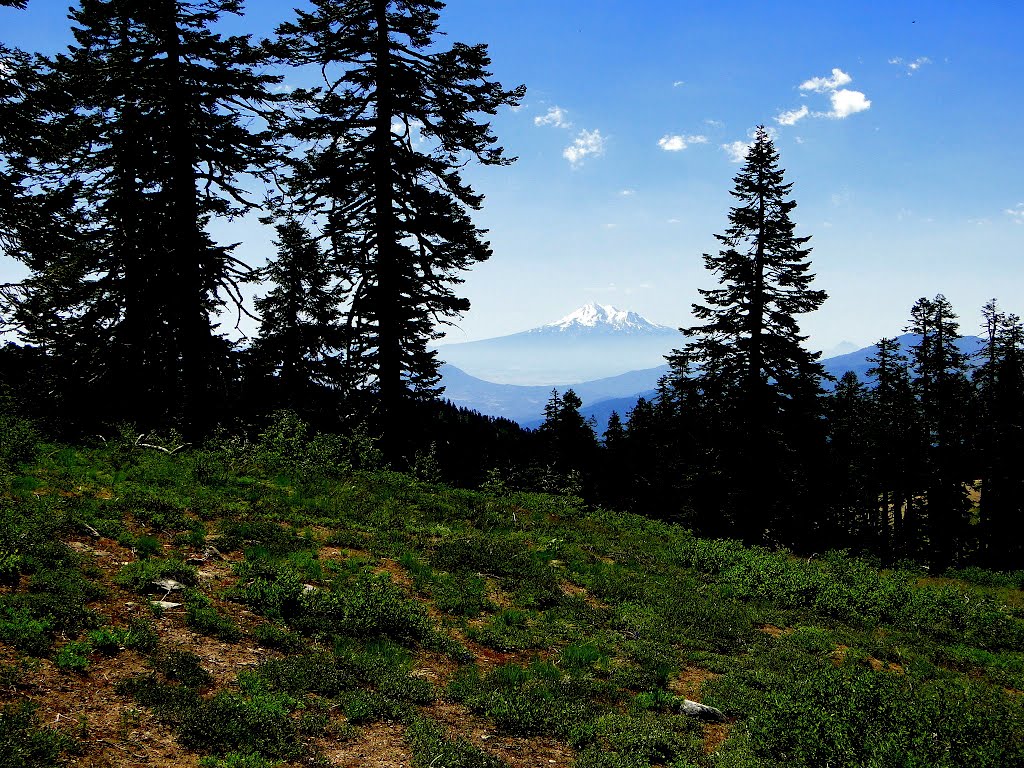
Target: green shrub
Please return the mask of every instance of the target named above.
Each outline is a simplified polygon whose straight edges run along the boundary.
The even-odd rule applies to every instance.
[[[155,579],[171,579],[179,582],[186,586],[192,586],[196,584],[197,578],[197,571],[195,567],[186,564],[176,556],[164,559],[145,559],[130,563],[121,568],[114,580],[119,586],[141,593],[153,592],[161,589],[151,584]]]
[[[507,765],[498,758],[483,751],[461,738],[449,739],[440,724],[423,717],[416,717],[407,727],[405,737],[413,756],[413,767],[418,768],[432,768],[437,765],[447,768],[503,768]]]
[[[78,641],[74,641],[63,644],[54,657],[54,662],[59,669],[66,672],[73,672],[84,673],[90,665],[89,655],[92,649],[88,642]]]
[[[33,461],[38,453],[38,447],[40,436],[34,425],[28,420],[7,414],[0,414],[0,471],[15,468],[17,465]],[[0,408],[4,401],[0,398]]]
[[[598,713],[597,702],[607,690],[605,685],[592,680],[571,678],[549,662],[534,661],[525,668],[511,663],[499,666],[484,677],[474,665],[461,668],[448,686],[448,694],[457,701],[461,701],[472,711],[492,719],[499,731],[514,734],[547,734],[567,739],[577,738]]]
[[[48,655],[53,643],[50,633],[52,622],[46,619],[36,618],[26,606],[8,602],[0,596],[0,641],[8,644],[20,651],[32,656],[42,657]]]
[[[133,548],[138,556],[143,559],[151,556],[161,551],[162,547],[160,540],[155,537],[146,535],[140,535],[135,540]]]
[[[341,634],[360,638],[389,637],[399,640],[414,640],[428,636],[430,625],[422,608],[408,597],[387,575],[360,575],[333,585],[331,590],[315,590],[302,592],[298,598],[298,614],[292,622],[296,629],[308,634]]]
[[[279,761],[266,759],[256,754],[231,752],[221,757],[208,756],[200,759],[199,764],[200,768],[276,768],[284,764]]]
[[[221,753],[238,752],[251,752],[270,758],[289,758],[298,756],[301,751],[298,739],[298,726],[291,716],[297,703],[291,698],[278,695],[262,694],[248,697],[224,691],[182,712],[178,730],[181,743],[190,749]]]
[[[241,631],[232,618],[220,614],[205,595],[195,590],[186,590],[184,597],[186,607],[185,618],[186,625],[202,634],[231,643],[238,642],[242,636]]]
[[[131,649],[146,653],[153,651],[157,646],[159,639],[156,629],[151,622],[140,619],[132,619],[128,628],[118,628],[104,627],[90,632],[88,636],[89,642],[96,651],[112,656],[117,654],[123,649]]]
[[[487,583],[481,578],[473,574],[461,575],[452,575],[437,573],[430,587],[430,593],[438,610],[447,613],[459,616],[474,617],[493,607],[487,597]]]
[[[168,679],[190,688],[201,688],[213,683],[213,676],[201,667],[202,659],[196,654],[188,651],[178,650],[172,650],[157,657],[153,662],[154,667]]]
[[[72,750],[75,745],[69,738],[56,731],[42,726],[36,714],[36,705],[27,701],[5,705],[0,710],[0,768],[50,768],[59,762],[62,754]]]
[[[509,652],[543,646],[547,643],[533,632],[531,618],[528,612],[516,609],[506,609],[492,616],[483,626],[470,628],[467,633],[470,638],[492,649],[503,652]]]
[[[252,634],[255,641],[264,647],[282,651],[286,653],[297,653],[308,646],[308,642],[296,633],[290,632],[271,623],[267,623],[258,626],[253,630]]]

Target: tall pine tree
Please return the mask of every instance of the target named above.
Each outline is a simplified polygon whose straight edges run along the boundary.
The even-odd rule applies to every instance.
[[[524,88],[505,89],[490,77],[487,46],[458,43],[439,50],[439,13],[445,4],[436,0],[313,0],[310,11],[297,10],[295,21],[279,27],[279,53],[289,64],[315,66],[325,75],[324,87],[296,94],[307,112],[289,130],[304,145],[293,164],[289,190],[296,201],[323,218],[322,235],[338,275],[347,282],[348,341],[345,359],[353,378],[376,395],[380,427],[391,459],[404,453],[399,437],[408,426],[408,404],[418,396],[430,397],[437,393],[438,363],[428,343],[440,336],[438,328],[469,308],[469,302],[453,292],[464,270],[490,256],[490,248],[468,214],[482,205],[482,197],[465,183],[459,169],[469,159],[488,165],[509,164],[485,120],[502,106],[519,104]]]
[[[276,100],[268,88],[280,79],[257,72],[262,56],[246,37],[225,37],[212,30],[222,15],[242,13],[239,0],[85,0],[71,12],[75,44],[52,64],[49,93],[67,92],[74,100],[59,121],[70,141],[59,157],[34,157],[33,181],[44,185],[52,177],[77,185],[78,242],[89,245],[69,254],[46,244],[27,243],[24,259],[30,270],[18,318],[28,340],[46,346],[78,342],[63,356],[99,406],[94,410],[110,418],[135,419],[144,427],[170,422],[194,431],[206,427],[225,398],[227,343],[216,332],[215,313],[228,301],[239,299],[238,285],[248,271],[225,247],[214,243],[206,228],[213,217],[232,217],[254,207],[244,194],[242,176],[264,169],[272,158],[268,130],[255,130],[252,109]]]
[[[970,509],[967,482],[972,480],[969,456],[972,392],[967,377],[967,359],[956,343],[960,339],[957,317],[947,299],[939,293],[934,299],[920,298],[911,309],[911,324],[906,329],[919,337],[917,343],[911,347],[911,368],[922,420],[924,441],[922,459],[925,469],[922,485],[926,498],[925,521],[926,555],[940,570],[948,567],[961,555],[968,532],[967,526]]]
[[[1020,470],[1019,457],[1024,454],[1024,327],[1018,316],[1001,312],[993,299],[983,308],[985,344],[977,353],[980,363],[974,374],[974,383],[977,390],[979,411],[977,449],[981,494],[979,503],[981,559],[992,567],[1009,568],[1019,567],[1023,546],[1017,532],[1024,516],[1024,475]]]
[[[715,446],[708,454],[716,457],[721,476],[724,513],[736,533],[754,539],[784,539],[790,544],[809,524],[798,519],[811,494],[809,460],[820,453],[820,381],[824,373],[815,354],[804,349],[797,316],[816,310],[827,299],[824,291],[813,289],[807,236],[797,236],[790,215],[796,205],[768,130],[759,126],[731,192],[738,204],[729,210],[729,227],[716,237],[723,248],[716,254],[704,254],[705,267],[719,279],[719,287],[700,291],[705,302],[692,306],[699,325],[684,330],[690,341],[669,360],[679,379],[691,373],[703,406],[721,408]]]

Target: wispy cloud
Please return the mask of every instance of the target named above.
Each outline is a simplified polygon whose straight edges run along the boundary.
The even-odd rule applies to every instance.
[[[787,126],[791,126],[795,124],[800,120],[808,116],[811,113],[806,105],[802,105],[799,109],[785,111],[779,114],[775,119],[780,125]]]
[[[1024,202],[1018,204],[1013,208],[1009,208],[1005,210],[1005,213],[1010,216],[1012,220],[1019,224],[1024,224]]]
[[[631,197],[637,194],[636,190],[627,188],[620,191],[620,195],[624,197]]]
[[[893,57],[887,60],[889,64],[899,66],[905,66],[907,75],[912,75],[918,71],[924,66],[932,63],[931,58],[922,56],[912,60],[907,61],[900,57]]]
[[[597,129],[591,131],[583,129],[577,136],[572,144],[563,150],[563,156],[572,166],[577,167],[588,157],[603,156],[606,140]]]
[[[852,82],[852,77],[838,68],[831,69],[831,77],[815,77],[807,80],[798,86],[800,90],[817,92],[821,93],[833,91]]]
[[[567,111],[557,106],[551,106],[544,115],[539,115],[534,117],[534,124],[537,126],[552,126],[560,128],[571,128],[572,124],[567,118]]]
[[[658,140],[658,146],[665,151],[675,152],[682,151],[694,144],[704,144],[708,142],[707,137],[702,135],[666,135]]]
[[[677,88],[685,85],[685,81],[681,80],[677,80],[672,83],[673,87]]]

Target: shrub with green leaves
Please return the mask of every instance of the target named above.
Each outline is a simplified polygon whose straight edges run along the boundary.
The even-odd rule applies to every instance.
[[[0,768],[50,768],[60,761],[62,754],[73,750],[76,746],[72,740],[56,731],[42,726],[36,713],[36,705],[28,702],[21,702],[2,706],[0,710]]]
[[[153,661],[153,666],[168,679],[188,688],[202,688],[213,682],[213,676],[201,666],[202,660],[197,654],[182,650],[171,650],[156,657]]]
[[[197,581],[197,569],[193,566],[186,564],[177,556],[166,558],[149,558],[129,563],[120,570],[114,580],[120,586],[141,593],[158,591],[159,587],[153,586],[153,581],[160,579],[169,579],[177,581],[186,586],[194,586]]]
[[[84,673],[90,665],[89,653],[93,650],[88,642],[80,641],[72,641],[61,646],[54,657],[54,662],[59,669],[66,672]]]
[[[608,690],[605,685],[591,679],[570,678],[552,664],[538,660],[525,667],[513,664],[500,665],[483,677],[475,666],[466,666],[459,670],[448,687],[448,693],[454,700],[462,702],[472,711],[492,719],[500,731],[512,734],[545,734],[567,739],[579,739],[599,712],[596,701]]]
[[[298,724],[291,716],[298,706],[298,702],[289,697],[275,694],[259,694],[248,696],[227,692],[222,692],[182,712],[178,730],[181,743],[188,748],[206,752],[226,753],[243,751],[256,753],[269,758],[293,758],[301,753]]]
[[[26,419],[5,413],[0,413],[0,471],[13,469],[20,464],[32,461],[38,453],[40,436],[34,424]],[[4,407],[4,400],[0,397],[0,407]]]
[[[1024,764],[1024,706],[999,687],[959,677],[928,664],[911,663],[906,674],[872,669],[864,655],[849,651],[840,667],[821,655],[822,644],[815,643],[807,654],[807,635],[796,638],[782,638],[767,649],[744,659],[729,673],[704,685],[704,702],[742,719],[751,752],[767,761],[777,761],[788,766],[812,768],[824,765],[923,765],[945,768],[968,765],[992,767]]]
[[[231,643],[239,641],[242,636],[241,630],[231,617],[221,615],[209,599],[198,590],[185,590],[184,599],[186,608],[185,615],[185,624],[199,633]]]
[[[413,754],[413,767],[418,768],[433,768],[438,765],[447,768],[503,768],[507,765],[498,758],[487,753],[461,738],[448,738],[440,724],[425,717],[417,717],[407,726],[405,738]]]

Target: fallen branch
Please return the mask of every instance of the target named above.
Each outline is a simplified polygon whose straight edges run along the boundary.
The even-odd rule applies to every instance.
[[[173,455],[184,448],[191,445],[191,443],[183,443],[172,448],[150,443],[142,442],[147,435],[143,433],[138,436],[135,442],[135,446],[139,448],[146,448],[156,450],[164,453],[168,455]]]

